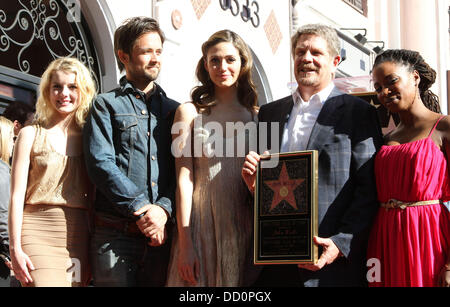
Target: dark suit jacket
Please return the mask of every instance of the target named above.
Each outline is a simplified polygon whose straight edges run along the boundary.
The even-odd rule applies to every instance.
[[[333,263],[316,272],[304,270],[299,270],[301,282],[306,286],[364,286],[366,282],[366,251],[369,230],[378,207],[373,167],[374,155],[382,144],[382,134],[375,108],[361,99],[346,94],[342,94],[331,98],[325,102],[312,131],[307,150],[318,150],[319,158],[319,193],[318,197],[319,223],[319,236],[325,238],[331,238],[344,256]],[[293,106],[292,95],[262,106],[258,116],[260,122],[267,122],[269,126],[273,124],[279,125],[278,148],[281,148],[282,133]],[[269,150],[272,146],[269,128],[266,137]],[[261,129],[260,133],[267,133]]]

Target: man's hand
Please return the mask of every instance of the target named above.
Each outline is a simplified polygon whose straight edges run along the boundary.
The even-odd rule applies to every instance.
[[[326,265],[328,265],[332,263],[338,258],[340,254],[339,250],[332,240],[328,238],[321,238],[314,235],[314,243],[323,247],[323,251],[321,255],[316,264],[299,264],[298,267],[304,269],[312,271],[317,271],[321,269]]]
[[[256,172],[258,163],[260,160],[260,155],[255,152],[251,151],[250,151],[246,156],[244,164],[241,171],[241,175],[251,193],[254,193],[256,176]],[[269,152],[265,152],[265,154],[268,153]]]
[[[150,245],[153,246],[161,245],[165,240],[166,235],[165,230],[165,225],[168,219],[168,215],[166,211],[161,207],[157,205],[150,204],[146,205],[134,213],[135,216],[140,216],[138,215],[145,214],[136,223],[142,233],[147,237],[151,239]]]
[[[167,238],[167,232],[165,226],[164,229],[162,231],[158,232],[154,235],[150,237],[150,242],[148,242],[148,245],[153,246],[153,247],[160,246],[164,244]]]

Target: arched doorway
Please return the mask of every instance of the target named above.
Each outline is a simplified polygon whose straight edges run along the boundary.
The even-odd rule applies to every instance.
[[[252,70],[253,80],[256,86],[258,94],[258,101],[260,106],[268,103],[273,100],[272,93],[269,84],[268,80],[263,67],[257,56],[250,47],[252,55],[254,64]]]
[[[0,50],[2,55],[0,59],[0,108],[4,107],[13,101],[20,100],[28,104],[34,104],[33,95],[36,91],[42,74],[47,66],[53,59],[64,56],[76,57],[90,69],[100,92],[102,89],[101,70],[90,34],[80,7],[77,1],[71,0],[47,0],[37,1],[11,0],[0,2]]]

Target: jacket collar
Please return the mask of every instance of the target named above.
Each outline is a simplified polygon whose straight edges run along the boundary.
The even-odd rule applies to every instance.
[[[143,92],[135,88],[133,84],[125,78],[127,77],[125,76],[121,77],[121,78],[119,82],[120,86],[120,91],[124,93],[130,92],[134,94],[137,93],[143,95]],[[166,97],[166,94],[159,84],[158,85],[155,81],[154,83],[155,87],[153,92],[152,95],[155,94],[159,94]]]
[[[326,136],[327,134],[334,135],[333,128],[334,123],[338,122],[342,115],[341,114],[343,111],[342,107],[343,107],[345,103],[345,99],[341,96],[344,94],[337,89],[330,97],[326,102],[323,107],[319,114],[315,124],[314,125],[307,146],[307,150],[314,149],[320,150],[324,144],[324,140],[328,139]],[[325,130],[324,127],[329,127]],[[318,136],[322,134],[322,137]]]
[[[165,92],[160,85],[155,82],[154,81],[155,87],[150,97],[156,98],[156,100],[160,105],[160,110],[163,118],[168,118],[174,114],[174,109],[176,109],[173,102],[167,96]],[[145,96],[144,93],[134,87],[133,84],[128,81],[124,75],[120,80],[120,87],[118,88],[119,92],[125,95],[130,94],[134,96],[139,93],[141,96]]]
[[[292,95],[286,97],[280,107],[280,116],[279,123],[280,121],[279,130],[279,145],[281,149],[282,138],[284,130],[285,125],[288,121],[296,99],[297,99],[296,95],[300,96],[297,89]],[[324,101],[322,102],[325,106],[327,101],[334,97],[344,94],[332,83],[320,93],[321,97]],[[327,108],[323,107],[319,114],[318,118],[313,128],[312,135],[317,132],[314,131],[318,121],[323,118],[329,116],[333,116],[334,111],[327,111],[323,112],[323,109],[329,109],[329,107],[333,109],[338,106],[334,104],[331,106],[328,106]],[[308,143],[309,144],[311,140],[311,137]]]
[[[286,101],[282,103],[281,103],[280,107],[279,132],[279,139],[278,137],[279,143],[279,148],[281,148],[281,144],[285,125],[288,121],[290,116],[290,114],[294,105],[294,101],[292,95],[285,97]]]

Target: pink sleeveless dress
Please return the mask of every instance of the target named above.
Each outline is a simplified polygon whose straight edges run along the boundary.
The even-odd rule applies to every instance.
[[[371,232],[367,257],[374,265],[369,267],[368,277],[370,286],[402,286],[420,287],[437,286],[438,276],[446,262],[450,241],[450,215],[448,207],[441,203],[437,202],[435,204],[391,209],[380,207]],[[436,145],[431,138],[439,119],[427,138],[395,146],[382,146],[375,160],[375,173],[379,203],[385,203],[392,199],[404,202],[413,202],[435,200],[450,201],[449,171],[446,158],[443,153]],[[382,270],[377,272],[377,265]]]

